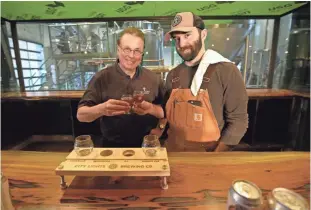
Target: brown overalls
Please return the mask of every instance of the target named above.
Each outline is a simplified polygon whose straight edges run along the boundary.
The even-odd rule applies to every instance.
[[[217,147],[220,136],[220,132],[217,121],[214,115],[207,90],[208,83],[210,80],[211,75],[216,69],[215,65],[210,65],[204,75],[200,91],[198,92],[197,97],[193,95],[190,89],[180,89],[180,78],[173,74],[172,81],[172,91],[169,99],[166,105],[166,116],[169,123],[168,138],[165,145],[168,151],[212,151]]]

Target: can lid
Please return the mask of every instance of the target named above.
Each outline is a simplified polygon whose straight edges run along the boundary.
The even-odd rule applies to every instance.
[[[283,188],[275,188],[272,192],[272,193],[274,197],[278,202],[292,210],[307,210],[308,208],[308,204],[306,200],[300,195],[290,190]]]
[[[1,181],[2,183],[6,181],[6,178],[3,174],[3,172],[1,172]]]
[[[243,180],[238,180],[234,182],[233,186],[234,190],[242,196],[248,199],[260,199],[261,195],[261,192],[259,188],[254,184],[250,182]]]

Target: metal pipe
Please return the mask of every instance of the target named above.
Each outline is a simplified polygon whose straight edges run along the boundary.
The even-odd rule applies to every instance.
[[[107,43],[107,48],[108,56],[111,57],[110,51],[110,47],[109,34],[108,21],[106,24],[106,29]]]
[[[248,62],[248,56],[249,40],[249,34],[246,38],[245,43],[245,49],[244,64],[244,68],[243,75],[244,73],[243,78],[245,84],[246,79],[246,75]]]
[[[256,87],[258,88],[260,80],[261,73],[260,72],[261,67],[262,63],[263,51],[258,52],[260,53],[259,66],[259,72],[256,79]]]
[[[53,51],[52,38],[50,28],[49,26],[48,28],[49,38],[50,44],[50,48],[52,53],[51,56],[53,56],[55,51],[54,49]],[[42,68],[43,63],[41,66]],[[57,50],[57,47],[56,48]]]
[[[118,27],[117,28],[118,31],[120,28],[120,26],[116,23],[118,22],[114,21],[114,26]]]
[[[77,27],[77,31],[78,43],[78,52],[81,52],[81,47],[80,34],[80,29],[78,25],[75,27]]]
[[[268,79],[267,88],[272,88],[273,83],[273,79],[275,67],[275,62],[277,54],[277,49],[279,34],[280,22],[280,18],[276,18],[274,22],[274,27],[273,32],[272,45],[270,59],[269,68]]]
[[[16,78],[17,79],[15,75],[13,63],[12,56],[10,52],[10,45],[9,43],[7,30],[5,22],[1,22],[1,46],[3,50],[3,54],[5,55],[1,55],[6,57],[7,63],[9,67],[9,71],[11,72],[11,76],[16,82]]]
[[[266,21],[265,37],[264,45],[264,49],[268,49],[269,47],[267,45],[268,41],[267,43],[268,35],[268,24],[269,26],[268,22],[268,18]]]

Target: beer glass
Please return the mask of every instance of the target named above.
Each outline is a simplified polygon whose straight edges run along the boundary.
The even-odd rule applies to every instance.
[[[157,135],[146,135],[143,140],[142,147],[144,152],[146,156],[152,157],[157,156],[157,154],[161,146],[159,139]]]
[[[131,111],[133,104],[134,100],[132,95],[130,94],[124,94],[121,96],[121,100],[124,101],[128,102],[129,103],[131,108],[126,112],[126,114],[130,114],[131,112]]]
[[[90,135],[82,135],[75,138],[75,140],[74,149],[78,156],[85,156],[89,155],[93,151],[94,145]]]
[[[138,104],[142,103],[143,99],[144,100],[143,96],[144,98],[144,91],[141,91],[135,90],[133,94],[134,101],[134,105],[138,105]]]

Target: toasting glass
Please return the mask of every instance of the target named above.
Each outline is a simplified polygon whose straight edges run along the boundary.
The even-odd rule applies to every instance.
[[[130,112],[132,108],[134,100],[132,95],[130,94],[124,94],[121,96],[121,100],[124,101],[125,101],[129,103],[131,108],[126,112],[126,114],[130,114],[132,112]]]
[[[74,149],[78,155],[79,156],[86,156],[90,154],[93,150],[94,145],[90,135],[82,135],[75,138],[75,140]]]
[[[140,91],[136,90],[137,91],[134,91],[133,95],[134,101],[134,105],[137,105],[141,103],[144,99],[144,91]]]
[[[142,146],[143,150],[146,155],[147,156],[152,157],[156,156],[161,146],[159,139],[157,135],[146,135],[143,140]]]

